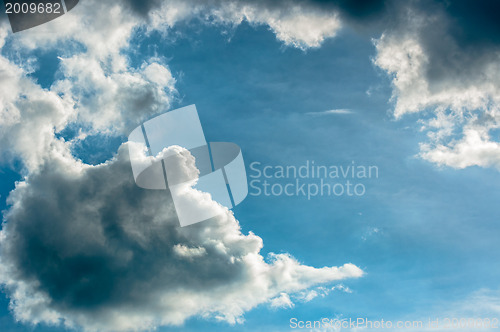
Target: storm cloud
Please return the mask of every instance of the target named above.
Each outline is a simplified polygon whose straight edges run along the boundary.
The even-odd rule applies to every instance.
[[[23,322],[57,324],[82,327],[86,330],[141,330],[163,325],[178,325],[195,315],[237,323],[245,312],[260,304],[276,302],[275,298],[299,292],[317,284],[361,276],[363,272],[356,265],[346,264],[341,267],[326,267],[318,269],[301,264],[288,254],[272,254],[266,259],[259,254],[263,244],[262,239],[251,232],[246,235],[242,234],[238,222],[230,211],[209,199],[212,208],[219,210],[219,216],[208,221],[183,228],[179,227],[171,197],[166,190],[147,190],[137,187],[132,177],[127,146],[123,145],[114,159],[97,166],[90,166],[75,162],[52,160],[18,184],[8,199],[12,206],[8,212],[0,235],[0,279],[11,299],[11,306],[17,318]],[[189,166],[190,153],[179,151],[179,162]],[[200,202],[209,195],[193,190],[193,194]]]
[[[244,235],[231,212],[214,203],[210,207],[221,211],[218,218],[180,229],[168,191],[151,191],[138,188],[133,181],[127,149],[123,145],[113,159],[97,166],[87,165],[71,156],[71,144],[55,135],[71,124],[90,126],[89,132],[120,135],[144,118],[168,108],[175,93],[175,80],[162,59],[147,59],[136,67],[130,65],[122,51],[128,49],[131,36],[139,27],[167,32],[181,21],[197,20],[218,26],[236,26],[242,22],[267,26],[282,44],[304,50],[320,46],[347,24],[375,39],[374,64],[389,74],[393,87],[394,114],[398,118],[410,113],[420,113],[422,126],[430,140],[422,144],[421,157],[436,163],[461,168],[475,165],[500,167],[500,145],[490,132],[500,127],[500,74],[499,24],[494,15],[499,4],[493,1],[363,1],[354,5],[347,1],[167,1],[129,1],[125,7],[118,1],[84,1],[68,14],[46,25],[47,34],[22,34],[15,38],[20,49],[50,48],[62,51],[59,77],[49,89],[43,89],[28,77],[28,69],[15,63],[4,54],[0,58],[2,96],[0,120],[2,145],[10,147],[7,153],[22,161],[25,177],[11,194],[0,237],[0,280],[10,298],[12,309],[19,320],[30,323],[65,324],[91,330],[137,330],[181,323],[192,315],[234,322],[240,321],[246,311],[266,302],[273,307],[290,307],[293,294],[318,284],[362,276],[363,272],[355,265],[315,268],[300,263],[288,254],[261,256],[262,239],[251,233]],[[13,38],[4,19],[0,24],[0,45]]]
[[[498,3],[494,1],[414,1],[406,6],[400,6],[391,24],[384,29],[382,36],[375,39],[376,53],[373,63],[388,73],[392,81],[393,88],[394,116],[399,118],[409,113],[421,113],[421,130],[427,133],[428,141],[421,143],[421,157],[437,164],[460,168],[472,166],[495,167],[500,169],[500,143],[493,133],[500,125],[500,45],[498,35],[500,24],[494,17]]]

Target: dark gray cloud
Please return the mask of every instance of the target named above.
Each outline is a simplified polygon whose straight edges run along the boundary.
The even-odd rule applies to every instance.
[[[3,23],[8,21],[8,17],[6,13],[4,1],[0,1],[0,23]]]
[[[392,36],[405,35],[418,41],[428,59],[428,65],[425,72],[426,78],[430,84],[430,89],[437,91],[448,88],[450,80],[463,85],[471,84],[484,75],[485,67],[498,60],[498,51],[500,51],[500,21],[497,16],[500,9],[500,2],[492,0],[486,0],[472,1],[468,0],[446,1],[419,0],[407,2],[392,2],[390,11],[379,18],[386,22],[383,26],[383,31]]]
[[[226,209],[219,217],[180,229],[168,191],[140,189],[133,181],[127,147],[122,145],[116,158],[100,166],[79,168],[75,163],[59,160],[51,160],[30,176],[28,181],[18,185],[8,200],[14,205],[7,212],[0,238],[0,279],[4,284],[17,317],[23,321],[56,323],[58,319],[89,329],[117,330],[144,329],[163,324],[180,324],[188,317],[198,314],[212,316],[216,315],[233,322],[246,311],[285,292],[295,292],[319,283],[350,277],[358,277],[363,273],[351,264],[340,268],[316,269],[301,265],[287,255],[274,255],[275,263],[265,263],[259,253],[263,241],[253,234],[242,235],[236,220]],[[293,277],[290,281],[288,274],[291,269]]]
[[[500,50],[500,22],[496,14],[500,9],[500,2],[487,0],[473,1],[457,0],[459,1],[440,1],[434,4],[423,1],[415,10],[415,16],[420,15],[424,17],[435,17],[420,28],[416,35],[420,41],[430,61],[427,71],[428,78],[435,88],[439,89],[450,80],[460,80],[466,78],[465,83],[483,74],[482,68],[499,59],[496,52]],[[400,31],[404,33],[405,28],[401,27]]]
[[[500,40],[499,36],[500,24],[494,17],[499,5],[498,1],[432,1],[420,0],[400,7],[394,20],[384,30],[383,36],[376,41],[377,54],[374,60],[376,65],[388,72],[392,78],[396,117],[406,113],[428,111],[421,121],[422,129],[427,132],[430,141],[420,144],[422,157],[437,164],[460,168],[476,165],[486,167],[500,167],[499,153],[500,143],[492,131],[500,127]]]
[[[150,11],[156,9],[160,7],[162,2],[161,0],[127,0],[122,3],[138,14],[144,17],[148,15]]]
[[[206,229],[223,227],[220,221],[213,220],[201,225],[184,228],[179,228],[171,198],[166,191],[145,190],[136,186],[133,180],[127,153],[123,149],[117,160],[106,165],[87,169],[84,175],[79,177],[62,169],[64,165],[49,163],[29,178],[29,186],[15,193],[19,207],[12,210],[7,217],[8,222],[3,226],[8,239],[2,247],[2,261],[11,263],[15,268],[15,274],[19,280],[37,281],[37,291],[48,295],[53,301],[54,309],[62,311],[79,309],[95,313],[110,305],[138,302],[144,304],[151,300],[157,288],[185,288],[202,291],[242,280],[242,261],[231,262],[230,257],[240,258],[247,253],[245,246],[236,248],[226,255],[207,244],[210,236],[203,240],[193,234]],[[210,259],[186,260],[175,256],[173,249],[174,244],[182,244],[190,247],[203,245]],[[250,241],[250,248],[255,248],[256,239],[241,236],[241,246]],[[214,244],[220,240],[214,238]]]
[[[248,0],[244,1],[238,1],[263,8],[281,9],[285,10],[297,4],[301,5],[304,9],[309,8],[314,8],[326,10],[331,10],[336,9],[340,11],[346,16],[364,18],[380,14],[385,10],[387,0],[360,0],[356,1],[342,0],[296,0],[292,1],[288,0],[269,1],[265,0],[257,0],[253,1]],[[162,1],[158,0],[126,0],[124,3],[141,15],[146,15],[152,10],[160,8]],[[235,1],[233,0],[207,0],[203,1],[196,1],[197,3],[206,5],[207,8],[226,5]]]
[[[337,10],[340,14],[342,19],[349,25],[353,25],[370,33],[375,38],[381,31],[386,30],[400,29],[407,25],[414,15],[420,14],[428,17],[438,14],[447,22],[447,27],[441,25],[440,29],[445,29],[446,35],[456,40],[459,46],[465,47],[471,44],[477,46],[482,43],[491,44],[500,44],[500,21],[497,16],[500,11],[500,2],[495,0],[414,0],[408,1],[386,0],[363,0],[359,1],[337,0],[306,0],[304,4],[330,10],[331,9]],[[414,14],[409,14],[408,10],[412,10]],[[281,6],[287,6],[285,1]]]

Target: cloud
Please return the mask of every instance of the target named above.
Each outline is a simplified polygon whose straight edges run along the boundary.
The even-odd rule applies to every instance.
[[[472,166],[495,167],[500,169],[498,154],[500,144],[494,132],[500,125],[500,78],[497,73],[500,72],[500,41],[493,32],[500,28],[497,20],[493,20],[490,15],[482,15],[491,9],[492,2],[482,1],[466,4],[462,1],[452,2],[448,6],[427,1],[422,1],[400,11],[397,27],[387,29],[381,37],[375,40],[377,53],[373,62],[388,73],[392,79],[393,90],[394,112],[396,119],[410,113],[420,113],[421,117],[422,130],[426,132],[429,140],[421,144],[421,157],[437,164],[460,168]],[[485,24],[480,27],[472,23],[484,16]]]
[[[338,114],[351,114],[355,113],[351,110],[347,109],[333,109],[331,110],[324,111],[318,112],[309,112],[305,113],[306,115],[315,116],[333,115]]]
[[[293,299],[297,301],[304,302],[309,302],[319,296],[324,298],[324,297],[328,296],[331,291],[339,291],[347,293],[352,293],[352,290],[348,287],[342,284],[338,284],[334,286],[329,288],[321,286],[312,289],[299,292],[293,295]]]
[[[70,144],[55,135],[73,124],[80,126],[90,125],[90,132],[122,134],[128,128],[136,125],[138,120],[150,114],[157,113],[169,105],[171,97],[175,92],[174,85],[175,81],[170,74],[168,68],[155,62],[144,64],[138,69],[125,68],[112,72],[105,72],[102,67],[96,60],[78,56],[63,61],[63,71],[67,74],[66,78],[55,82],[50,90],[43,89],[30,78],[27,71],[0,55],[0,71],[2,75],[0,82],[2,93],[0,97],[0,144],[6,148],[2,150],[2,159],[6,160],[20,159],[27,171],[35,170],[49,158],[53,158],[56,154],[63,158],[72,158],[70,154]],[[80,138],[84,139],[87,134],[82,134]],[[161,79],[155,75],[161,75]]]
[[[294,303],[291,301],[290,296],[286,293],[280,293],[280,295],[272,299],[271,298],[270,305],[271,307],[276,309],[281,308],[290,308],[294,307]]]
[[[196,19],[218,25],[236,26],[245,21],[252,25],[266,25],[275,34],[278,40],[282,41],[285,45],[304,49],[319,47],[326,39],[334,37],[341,28],[341,22],[338,15],[338,11],[334,8],[326,8],[307,1],[277,1],[273,2],[263,1],[238,1],[230,0],[222,1],[188,1],[166,2],[154,10],[150,11],[149,15],[153,29],[170,28],[178,22]]]
[[[272,306],[284,306],[283,298],[318,284],[362,276],[363,272],[352,264],[336,267],[315,268],[301,264],[288,254],[271,254],[266,261],[260,254],[262,239],[252,233],[242,234],[238,223],[230,211],[210,200],[211,208],[220,210],[219,217],[200,224],[179,228],[174,207],[167,191],[144,190],[136,186],[132,178],[127,146],[123,145],[114,159],[96,166],[91,166],[75,161],[52,159],[23,182],[19,182],[9,197],[10,207],[0,237],[0,278],[11,300],[11,306],[17,319],[23,322],[57,324],[62,322],[68,326],[81,326],[86,330],[141,330],[163,325],[178,325],[194,315],[235,323],[241,321],[243,314],[257,305],[270,302]],[[197,200],[206,199],[203,193],[193,190]]]
[[[32,48],[50,44],[56,44],[62,40],[75,40],[89,47],[89,53],[108,54],[110,50],[122,48],[135,28],[141,26],[151,30],[158,30],[166,32],[180,22],[197,20],[211,24],[236,26],[245,21],[252,25],[264,25],[269,27],[284,44],[304,49],[312,47],[319,47],[324,40],[335,36],[341,26],[338,7],[323,6],[311,1],[245,1],[226,0],[204,1],[181,1],[177,0],[166,2],[154,0],[142,1],[131,0],[123,1],[105,1],[90,0],[82,2],[69,13],[42,26],[47,33],[42,34],[40,29],[28,31],[18,35],[19,41]]]
[[[28,78],[24,70],[4,57],[0,56],[0,88],[2,92],[0,96],[0,144],[5,147],[2,151],[2,158],[21,158],[27,168],[36,169],[48,154],[57,154],[61,155],[68,154],[68,149],[61,140],[56,139],[55,132],[63,129],[73,119],[72,105],[52,91],[45,90]]]
[[[143,120],[166,110],[176,95],[175,80],[163,58],[150,58],[133,67],[126,55],[130,48],[130,40],[139,29],[153,30],[158,29],[167,34],[178,22],[199,19],[207,24],[236,26],[245,20],[254,25],[267,25],[284,44],[304,49],[319,46],[327,38],[333,37],[341,27],[335,9],[324,10],[310,2],[293,1],[272,4],[262,1],[201,1],[172,1],[168,2],[146,1],[102,1],[83,1],[67,14],[42,26],[13,35],[5,20],[0,27],[0,47],[9,41],[8,51],[18,52],[28,59],[35,49],[54,50],[59,56],[60,61],[56,79],[50,87],[43,89],[29,78],[30,70],[36,63],[18,63],[9,58],[9,52],[4,52],[0,59],[1,80],[2,90],[0,122],[2,129],[0,143],[13,148],[2,152],[4,158],[21,158],[28,169],[35,169],[42,163],[48,151],[59,150],[59,154],[69,153],[69,146],[56,138],[57,134],[70,126],[80,128],[82,134],[74,139],[74,143],[90,134],[126,135]]]
[[[133,28],[139,24],[140,20],[126,15],[126,10],[120,7],[118,3],[90,3],[84,2],[69,13],[41,27],[42,33],[36,28],[13,36],[5,23],[0,26],[0,46],[4,47],[7,40],[10,45],[0,57],[0,65],[2,94],[0,98],[0,143],[7,148],[2,150],[2,160],[20,159],[27,172],[35,170],[49,158],[59,157],[71,160],[70,144],[56,136],[69,127],[81,128],[81,136],[73,138],[75,145],[89,134],[125,135],[143,119],[167,109],[175,95],[175,80],[164,61],[158,58],[146,59],[136,67],[132,67],[122,51],[128,47]],[[8,57],[14,51],[23,53],[25,58],[30,58],[31,50],[40,48],[54,49],[60,56],[57,78],[49,88],[43,88],[30,78],[30,66]]]
[[[176,92],[175,87],[176,80],[172,76],[167,66],[157,62],[153,59],[143,63],[139,68],[132,68],[126,65],[111,69],[94,58],[89,58],[83,55],[77,55],[70,58],[61,59],[61,71],[66,77],[54,83],[52,90],[62,95],[64,99],[79,102],[74,104],[78,114],[78,120],[83,123],[91,124],[93,129],[99,132],[110,131],[115,131],[120,134],[126,133],[137,125],[139,121],[168,109],[171,101]]]
[[[174,207],[167,191],[142,190],[132,180],[128,150],[122,145],[114,159],[95,166],[85,164],[71,155],[71,145],[91,134],[121,135],[144,119],[168,108],[175,95],[175,79],[162,58],[144,59],[143,63],[132,65],[126,55],[132,38],[140,30],[148,33],[156,28],[166,35],[181,21],[199,20],[217,26],[236,26],[242,22],[267,26],[284,45],[305,49],[319,46],[328,38],[334,37],[341,27],[337,9],[301,1],[273,3],[261,1],[125,1],[83,1],[69,13],[40,27],[13,35],[5,22],[0,22],[0,45],[3,49],[0,58],[0,127],[0,144],[10,147],[2,152],[8,160],[19,159],[24,167],[22,179],[8,197],[9,205],[0,235],[0,282],[8,294],[15,317],[22,322],[81,327],[85,330],[142,330],[164,325],[179,325],[193,315],[232,323],[241,322],[245,312],[261,304],[286,304],[286,298],[316,285],[362,276],[363,272],[352,263],[337,267],[314,268],[300,263],[289,254],[270,254],[266,259],[261,255],[262,239],[252,233],[242,235],[238,222],[230,211],[211,201],[209,195],[192,190],[190,194],[197,203],[219,211],[218,217],[201,224],[179,229]],[[52,50],[60,56],[56,81],[44,89],[29,76],[32,64],[27,65],[9,57],[11,51],[29,56],[34,50]],[[79,135],[69,142],[58,135],[72,126],[80,129]]]

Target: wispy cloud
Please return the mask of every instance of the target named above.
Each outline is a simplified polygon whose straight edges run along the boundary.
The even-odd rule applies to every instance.
[[[351,114],[355,113],[351,110],[349,109],[333,109],[331,110],[324,111],[318,112],[309,112],[305,113],[306,115],[313,116],[320,116],[336,114]]]

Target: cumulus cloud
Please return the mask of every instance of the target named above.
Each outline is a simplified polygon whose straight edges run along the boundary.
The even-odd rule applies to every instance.
[[[52,91],[45,90],[28,78],[26,71],[0,55],[0,88],[2,92],[0,96],[0,144],[4,147],[10,147],[2,150],[3,157],[14,157],[21,158],[28,169],[36,169],[47,155],[55,153],[62,155],[69,153],[61,140],[56,139],[55,132],[63,129],[71,120],[73,116],[71,103],[63,99]]]
[[[275,33],[277,38],[285,44],[301,48],[318,47],[325,39],[335,36],[341,26],[338,7],[325,6],[313,1],[245,1],[225,0],[203,1],[180,1],[176,0],[167,2],[154,0],[144,1],[103,1],[89,0],[81,3],[70,12],[62,17],[43,25],[44,34],[39,30],[26,31],[17,38],[26,46],[33,47],[57,43],[63,40],[72,40],[80,42],[89,47],[90,52],[104,55],[109,54],[110,50],[122,48],[135,27],[143,26],[150,30],[168,30],[181,21],[198,20],[210,23],[236,26],[245,21],[253,25],[266,25]]]
[[[30,168],[37,167],[46,151],[62,144],[56,140],[54,134],[75,123],[85,130],[79,138],[84,138],[87,134],[104,133],[115,135],[125,135],[141,121],[168,108],[176,93],[175,86],[176,81],[164,60],[157,58],[144,59],[142,64],[132,67],[124,51],[129,49],[132,36],[140,29],[168,31],[178,22],[197,19],[212,24],[236,26],[245,20],[254,25],[267,25],[284,44],[301,48],[318,47],[327,38],[334,36],[341,25],[336,10],[331,8],[327,10],[311,2],[296,1],[275,3],[246,1],[171,1],[167,2],[151,1],[90,1],[83,1],[70,12],[39,27],[12,35],[5,20],[0,27],[0,46],[4,46],[6,40],[10,41],[10,48],[29,56],[30,52],[37,49],[54,49],[60,58],[57,79],[49,88],[43,89],[27,77],[33,64],[14,63],[7,55],[1,56],[0,62],[3,87],[1,125],[12,149],[8,152],[23,159]],[[33,115],[33,107],[47,110]],[[38,142],[30,147],[28,142]],[[40,100],[37,105],[34,99]]]
[[[180,1],[166,2],[156,6],[149,12],[149,16],[151,24],[150,28],[156,29],[173,27],[178,21],[196,19],[214,24],[236,26],[245,21],[252,25],[261,25],[268,26],[270,30],[274,32],[278,40],[287,45],[303,49],[318,47],[328,38],[334,37],[341,28],[341,22],[337,8],[325,8],[312,2],[304,1],[277,1],[273,2],[263,1],[248,1],[221,0],[217,1]]]
[[[266,259],[259,254],[263,244],[261,238],[252,233],[242,234],[238,223],[230,211],[212,201],[213,208],[221,210],[219,216],[203,223],[182,228],[178,227],[174,206],[167,191],[144,190],[136,186],[132,177],[127,147],[123,144],[115,158],[101,165],[91,166],[74,161],[71,167],[57,159],[48,162],[25,181],[18,183],[9,198],[10,208],[1,232],[0,277],[11,299],[11,306],[17,318],[24,322],[58,324],[62,322],[68,326],[81,326],[88,330],[139,330],[164,325],[177,325],[194,315],[235,323],[242,320],[243,313],[258,305],[269,302],[274,307],[286,306],[284,299],[317,284],[361,276],[363,272],[353,264],[336,267],[315,268],[303,265],[287,254],[272,254]]]
[[[421,144],[421,156],[425,159],[443,165],[459,168],[471,166],[496,167],[500,169],[499,157],[500,145],[498,138],[493,135],[494,131],[500,127],[500,75],[500,42],[493,32],[500,29],[500,25],[492,19],[488,11],[493,10],[495,6],[492,2],[481,1],[466,6],[462,0],[446,6],[428,1],[421,1],[400,11],[396,28],[390,28],[379,38],[375,42],[377,52],[374,63],[391,75],[393,87],[394,113],[397,119],[409,113],[422,113],[422,128],[428,135],[429,141]],[[483,29],[474,24],[480,18],[484,19]]]
[[[99,3],[94,7],[96,14],[86,5],[76,7],[74,16],[73,11],[41,27],[41,32],[36,29],[12,35],[5,23],[0,26],[0,46],[4,47],[6,41],[10,42],[8,49],[0,55],[1,88],[0,105],[0,143],[9,149],[2,149],[2,158],[19,158],[28,172],[37,169],[48,158],[53,158],[56,154],[63,158],[69,158],[70,145],[56,135],[71,125],[86,129],[75,140],[84,139],[88,133],[127,134],[129,129],[145,118],[168,108],[175,93],[175,81],[165,63],[159,58],[146,59],[137,67],[131,67],[122,50],[127,47],[133,28],[140,21],[127,14],[117,3],[107,3],[107,7]],[[43,88],[29,77],[31,67],[9,58],[10,51],[22,52],[29,57],[30,51],[39,48],[50,48],[61,54],[58,77],[49,88]],[[82,25],[89,29],[81,29]]]

